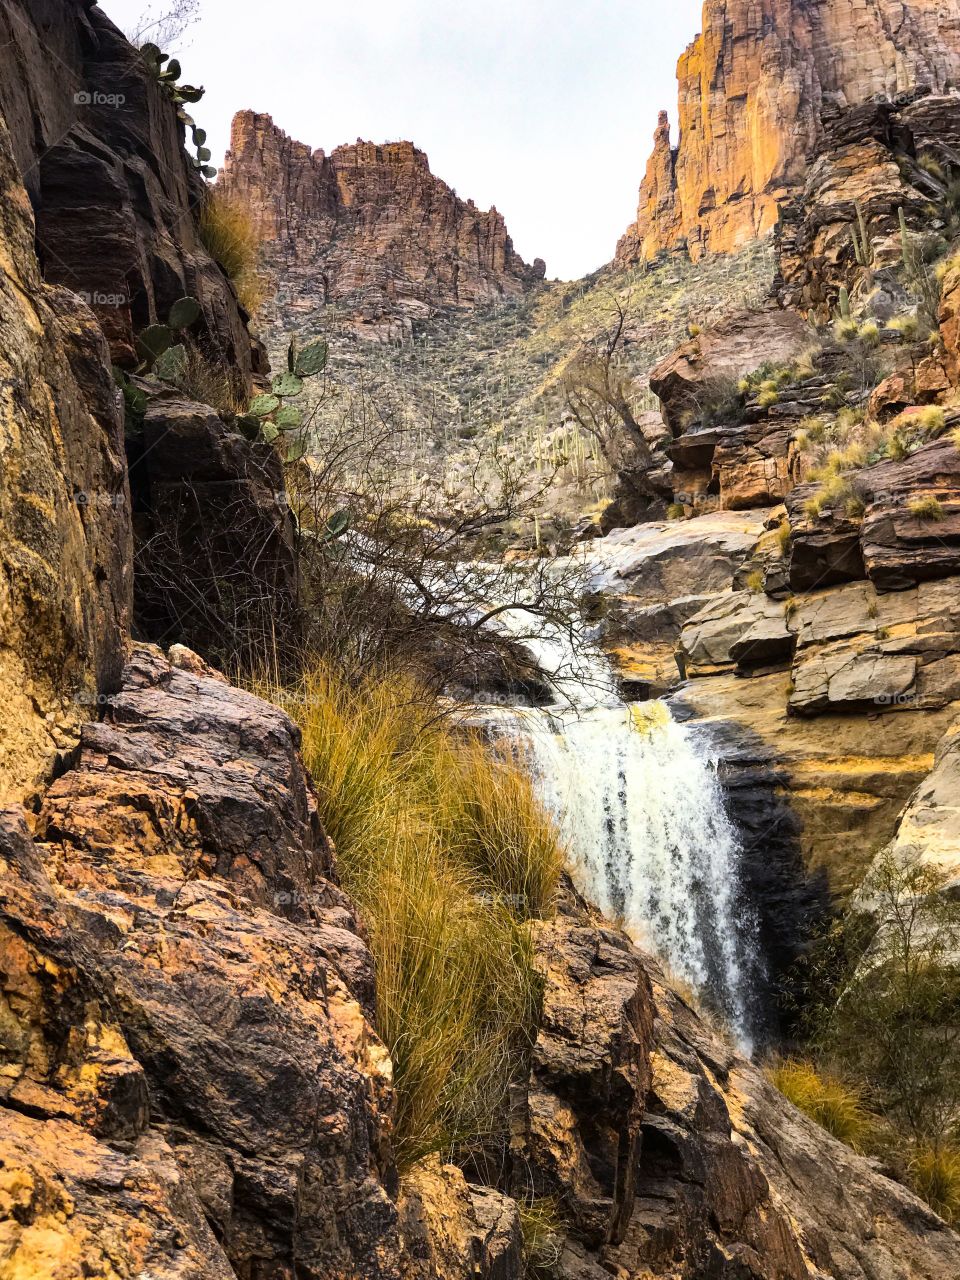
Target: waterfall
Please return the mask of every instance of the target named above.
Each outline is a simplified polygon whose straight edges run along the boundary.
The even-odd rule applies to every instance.
[[[638,944],[658,955],[674,978],[690,988],[724,1019],[744,1049],[751,1049],[754,1029],[753,994],[759,972],[754,923],[743,898],[740,879],[741,846],[727,811],[714,757],[696,731],[675,721],[665,702],[622,703],[613,671],[601,654],[574,654],[563,636],[548,631],[532,648],[544,671],[560,681],[568,701],[549,708],[503,708],[494,718],[497,734],[509,737],[530,768],[543,801],[559,823],[579,889],[608,916],[619,921]],[[509,619],[506,626],[529,631],[529,619]]]

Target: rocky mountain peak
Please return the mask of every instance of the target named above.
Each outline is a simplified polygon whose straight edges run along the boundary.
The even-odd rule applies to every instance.
[[[225,192],[236,194],[254,213],[265,237],[264,270],[282,290],[292,289],[303,303],[319,306],[341,302],[363,335],[381,338],[409,328],[415,318],[439,307],[467,308],[502,297],[516,297],[545,276],[545,263],[526,264],[515,251],[502,215],[494,208],[482,212],[431,172],[427,155],[408,140],[378,144],[363,140],[337,147],[328,155],[289,138],[268,116],[245,110],[236,114],[222,180]]]
[[[807,163],[822,141],[826,125],[837,110],[878,98],[894,100],[904,93],[945,92],[960,84],[960,22],[953,7],[936,0],[823,0],[705,0],[701,32],[679,59],[679,146],[672,154],[665,113],[661,113],[652,156],[641,184],[637,218],[618,244],[616,261],[625,266],[655,257],[661,251],[687,247],[695,262],[706,252],[727,252],[773,229],[779,203],[802,183]]]

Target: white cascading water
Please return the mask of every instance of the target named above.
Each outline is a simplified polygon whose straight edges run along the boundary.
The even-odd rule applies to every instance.
[[[491,722],[497,734],[513,739],[534,774],[542,799],[558,821],[580,890],[606,914],[620,921],[638,944],[656,953],[675,978],[688,985],[722,1016],[745,1051],[752,1047],[754,1028],[752,993],[759,970],[752,914],[745,909],[740,882],[740,844],[727,812],[715,762],[693,732],[674,720],[666,703],[658,701],[626,705],[619,698],[614,674],[601,654],[575,654],[563,634],[546,632],[539,641],[524,640],[545,673],[559,679],[569,703],[545,708],[517,707],[499,711]],[[520,609],[503,616],[503,626],[530,636],[530,618]]]

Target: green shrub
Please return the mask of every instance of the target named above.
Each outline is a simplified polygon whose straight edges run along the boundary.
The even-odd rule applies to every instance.
[[[378,1029],[392,1054],[397,1095],[395,1142],[399,1166],[404,1170],[426,1155],[491,1132],[531,1036],[538,987],[524,919],[550,911],[563,859],[557,834],[533,799],[529,781],[505,759],[486,757],[478,743],[455,732],[416,683],[396,676],[371,676],[359,687],[351,687],[328,667],[317,666],[292,690],[265,689],[302,726],[304,758],[318,789],[321,819],[336,847],[343,883],[358,904],[370,934],[378,985]]]
[[[766,1073],[775,1087],[799,1109],[809,1116],[835,1137],[855,1150],[862,1151],[869,1143],[875,1124],[875,1119],[865,1106],[863,1089],[831,1073],[820,1070],[811,1062],[798,1059],[784,1059],[772,1065]]]

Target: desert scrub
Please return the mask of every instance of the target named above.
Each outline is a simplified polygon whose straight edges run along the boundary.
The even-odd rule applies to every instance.
[[[199,222],[200,238],[206,249],[234,284],[240,303],[251,316],[255,313],[263,301],[263,287],[256,270],[261,241],[261,236],[250,211],[239,201],[212,190],[206,194],[201,208]]]
[[[813,1063],[799,1059],[785,1059],[774,1063],[767,1070],[768,1077],[777,1089],[800,1110],[809,1116],[840,1141],[858,1151],[864,1150],[869,1144],[875,1125],[875,1119],[865,1105],[863,1089],[838,1076],[817,1068]]]
[[[550,911],[564,859],[556,833],[534,800],[529,780],[504,758],[486,756],[477,741],[458,733],[415,682],[395,675],[371,676],[355,688],[326,666],[316,666],[290,691],[267,690],[302,727],[304,759],[318,789],[321,820],[336,846],[343,884],[357,903],[368,929],[377,975],[379,1031],[392,1055],[397,1096],[395,1143],[401,1170],[428,1154],[490,1134],[531,1039],[538,993],[526,920]]]
[[[909,1177],[912,1188],[944,1221],[953,1226],[960,1224],[960,1149],[952,1145],[937,1145],[930,1143],[920,1143],[909,1163]]]
[[[747,589],[756,594],[764,592],[764,575],[760,570],[754,570],[746,577],[746,583]]]
[[[932,522],[942,522],[945,517],[945,512],[941,502],[933,495],[911,500],[908,505],[908,512],[918,520]]]

